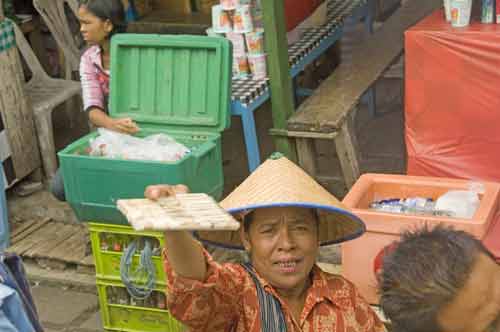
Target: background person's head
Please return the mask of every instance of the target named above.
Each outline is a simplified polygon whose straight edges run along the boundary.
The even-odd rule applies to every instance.
[[[80,0],[80,3],[78,13],[78,18],[80,22],[80,29],[84,39],[88,44],[95,45],[101,45],[109,41],[113,34],[125,32],[126,28],[126,24],[124,10],[121,0]]]
[[[273,208],[259,208],[244,216],[241,238],[243,244],[250,257],[252,264],[262,277],[279,290],[290,290],[296,288],[302,288],[307,282],[310,273],[319,252],[318,219],[315,210],[297,207],[277,207]]]
[[[426,227],[403,234],[400,242],[395,249],[384,257],[383,267],[380,276],[380,304],[384,312],[391,321],[395,332],[477,332],[500,331],[498,324],[500,313],[500,268],[480,241],[467,233],[440,226],[431,229]]]

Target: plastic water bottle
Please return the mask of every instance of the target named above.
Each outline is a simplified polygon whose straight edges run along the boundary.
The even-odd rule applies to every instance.
[[[494,5],[494,0],[482,0],[482,9],[481,22],[487,24],[494,23],[494,12],[495,14]]]

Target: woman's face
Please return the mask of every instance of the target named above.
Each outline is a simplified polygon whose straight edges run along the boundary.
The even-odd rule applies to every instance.
[[[319,251],[318,230],[318,225],[315,217],[311,210],[292,207],[284,207],[282,208],[267,208],[255,210],[248,232],[243,233],[243,242],[246,250],[250,252],[252,263],[258,273],[279,291],[291,291],[297,288],[303,288],[307,281],[311,270],[316,260]]]
[[[93,14],[89,11],[85,5],[79,7],[78,13],[78,17],[80,24],[80,30],[85,41],[90,45],[100,45],[106,40],[113,28],[113,24],[108,20],[103,20]]]

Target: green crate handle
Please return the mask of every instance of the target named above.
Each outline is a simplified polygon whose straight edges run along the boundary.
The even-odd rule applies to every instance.
[[[198,170],[200,166],[200,162],[204,156],[211,152],[215,147],[216,149],[216,145],[213,141],[209,141],[204,144],[202,144],[201,148],[194,150],[193,153],[197,158],[195,158],[194,162],[194,166],[196,170]]]

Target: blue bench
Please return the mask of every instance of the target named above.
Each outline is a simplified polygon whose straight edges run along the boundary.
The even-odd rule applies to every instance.
[[[308,65],[320,56],[342,37],[343,29],[348,20],[358,20],[365,17],[366,29],[371,32],[373,19],[372,14],[373,0],[328,0],[328,22],[319,28],[313,28],[305,31],[301,39],[289,48],[289,62],[291,77],[295,78]],[[247,154],[249,172],[256,169],[260,164],[260,153],[255,123],[254,112],[265,102],[270,99],[269,79],[255,81],[250,78],[233,78],[232,87],[232,102],[231,109],[232,115],[241,117]],[[373,95],[370,95],[370,107],[374,108]],[[301,93],[296,89],[295,93]]]

